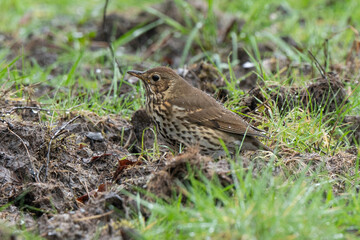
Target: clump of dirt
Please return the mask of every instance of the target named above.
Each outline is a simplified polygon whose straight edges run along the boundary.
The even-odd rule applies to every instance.
[[[242,112],[247,114],[254,111],[261,106],[265,105],[265,104],[269,105],[268,101],[272,101],[278,109],[281,114],[284,114],[292,110],[298,103],[299,96],[298,95],[298,90],[295,88],[287,88],[282,86],[276,85],[271,85],[267,87],[257,87],[253,89],[248,92],[247,96],[241,99],[239,105],[243,107]]]
[[[131,18],[127,18],[121,15],[114,13],[106,16],[105,21],[100,23],[97,32],[96,36],[92,41],[103,41],[107,43],[112,42],[119,38],[128,32],[141,24],[147,25],[156,21],[158,19],[154,16],[146,12],[141,12],[135,17]],[[136,38],[130,41],[127,45],[129,47],[133,50],[137,50],[142,49],[146,46],[149,39],[153,39],[153,37],[157,35],[158,31],[157,28],[153,28]]]
[[[343,129],[347,130],[346,131],[350,130],[351,132],[351,133],[348,138],[353,145],[358,144],[360,143],[360,116],[345,116],[344,120],[343,121],[344,124]]]
[[[31,63],[36,63],[42,67],[46,67],[56,62],[59,54],[66,50],[55,44],[53,40],[51,35],[47,34],[43,36],[30,36],[30,38],[22,42],[18,41],[12,42],[9,47],[13,53],[8,57],[11,59],[17,56],[25,55],[26,59]],[[17,69],[22,69],[22,61],[16,61]]]
[[[239,104],[243,107],[243,112],[248,113],[256,110],[260,106],[264,105],[269,101],[273,101],[281,114],[285,114],[290,111],[296,106],[302,107],[304,109],[308,109],[312,112],[316,113],[320,110],[324,113],[332,113],[338,111],[343,106],[348,103],[347,96],[344,85],[335,73],[327,73],[327,78],[319,78],[313,83],[303,88],[293,87],[288,88],[283,86],[275,85],[257,87],[249,91],[246,97],[242,98]]]
[[[170,150],[166,146],[165,142],[160,138],[156,138],[155,130],[152,119],[148,115],[144,109],[140,109],[133,114],[131,119],[132,129],[135,136],[134,138],[131,138],[132,148],[129,150],[134,153],[142,154],[144,158],[148,159],[146,155],[148,151],[153,152],[154,147],[159,148],[160,152],[167,152]]]
[[[9,120],[5,122],[0,123],[0,135],[3,143],[0,146],[0,164],[11,172],[11,174],[15,174],[16,178],[20,180],[20,182],[27,181],[34,179],[36,174],[36,169],[40,166],[37,166],[35,160],[39,151],[44,147],[43,144],[49,133],[47,128],[29,121]]]
[[[346,181],[342,176],[346,175],[351,176],[355,176],[355,167],[357,158],[356,154],[353,154],[344,152],[340,152],[332,156],[328,155],[322,156],[316,153],[312,153],[298,154],[294,156],[286,158],[284,162],[286,170],[295,175],[305,172],[307,175],[312,176],[316,174],[324,174],[337,183],[333,185],[333,193],[339,194],[344,192],[346,185]]]
[[[12,170],[3,166],[0,166],[0,191],[1,189],[0,198],[0,205],[3,205],[7,203],[9,198],[14,195],[18,192],[20,191],[22,184],[21,180],[18,177],[16,173]],[[2,152],[0,152],[0,159],[4,159],[8,158],[9,160],[14,158],[7,156]]]
[[[174,190],[177,194],[182,190],[179,186],[179,182],[186,186],[189,182],[190,174],[198,174],[195,178],[200,178],[199,174],[210,180],[216,175],[225,186],[231,184],[232,180],[227,175],[230,171],[230,167],[229,163],[225,161],[213,162],[210,157],[200,155],[198,148],[189,148],[186,152],[168,160],[164,168],[156,172],[147,185],[147,190],[148,190],[157,196],[166,199],[173,197]]]
[[[179,72],[180,76],[181,76],[195,87],[200,89],[208,93],[213,95],[216,93],[215,97],[222,102],[227,100],[227,96],[228,94],[227,90],[223,89],[226,85],[226,84],[223,78],[220,74],[218,70],[211,64],[205,62],[201,62],[192,65],[187,69],[182,69]]]
[[[165,158],[160,157],[159,159],[150,161],[144,161],[141,165],[141,163],[137,164],[133,164],[133,166],[124,168],[116,174],[115,178],[115,182],[125,189],[129,190],[130,191],[136,191],[135,188],[146,188],[146,185],[152,173],[156,172],[157,171],[163,167],[165,163]]]
[[[88,239],[84,236],[92,237],[95,233],[98,220],[102,217],[89,218],[89,222],[85,219],[84,222],[75,220],[82,214],[84,218],[93,214],[101,214],[110,215],[108,208],[109,204],[119,207],[115,200],[116,198],[109,195],[111,191],[106,191],[102,204],[107,207],[94,207],[102,213],[95,213],[91,211],[91,207],[82,206],[76,199],[91,191],[99,186],[112,180],[119,159],[134,159],[125,146],[126,144],[131,145],[131,138],[132,126],[119,116],[100,117],[92,113],[82,112],[75,117],[74,112],[61,118],[50,125],[42,120],[48,117],[48,111],[37,107],[12,107],[9,100],[6,105],[1,105],[1,112],[6,114],[1,114],[0,131],[1,140],[0,149],[0,204],[2,205],[12,202],[12,206],[2,211],[2,218],[11,220],[13,215],[19,210],[26,212],[33,216],[40,217],[41,221],[29,223],[29,228],[38,229],[46,238],[55,239]],[[118,231],[115,235],[124,234],[124,229],[115,226],[111,229]],[[29,113],[37,115],[30,121],[24,119]],[[124,189],[133,187],[128,185],[123,185]]]
[[[132,115],[131,121],[137,142],[136,146],[135,144],[136,152],[140,153],[142,149],[149,149],[153,147],[154,139],[153,123],[151,118],[146,112],[146,110],[142,109],[141,109],[137,111]]]
[[[260,115],[256,113],[260,109],[264,109],[267,111],[262,111],[264,115],[268,111],[273,111],[272,106],[276,106],[281,115],[285,115],[295,107],[299,107],[313,114],[319,114],[320,112],[324,115],[326,120],[337,114],[341,114],[349,103],[347,94],[344,85],[339,77],[336,73],[328,72],[314,82],[303,88],[295,87],[286,87],[277,85],[263,86],[259,86],[249,91],[245,97],[241,98],[239,104],[241,107],[241,112],[247,115]],[[359,122],[356,116],[345,116],[344,120],[339,126],[346,131],[351,131],[351,133],[346,136],[352,145],[356,145],[360,139],[359,130]],[[262,120],[257,116],[257,121],[253,124],[255,125]],[[329,124],[333,124],[333,122],[329,122]],[[338,124],[337,120],[335,124]]]
[[[279,176],[280,175],[284,176],[284,169],[280,166],[277,164],[282,161],[275,154],[268,151],[257,150],[259,151],[251,152],[249,151],[242,154],[240,163],[242,167],[246,171],[251,171],[251,172],[254,177],[258,177],[259,176],[263,173],[264,169],[266,169],[270,167],[272,168],[272,174],[275,175]]]
[[[133,229],[131,225],[125,221],[121,221],[125,216],[130,214],[130,209],[124,204],[128,200],[126,196],[120,196],[116,193],[111,191],[90,199],[86,205],[81,205],[80,208],[75,211],[69,211],[65,213],[56,214],[52,216],[44,214],[38,219],[38,226],[40,235],[48,239],[93,239],[94,235],[102,239],[112,239],[116,238],[125,239],[137,239],[140,235]],[[102,228],[97,228],[100,224]]]
[[[62,212],[68,209],[72,209],[76,207],[72,200],[73,200],[73,193],[66,184],[58,181],[51,180],[50,183],[31,182],[22,187],[20,195],[8,199],[23,210],[27,209],[35,215],[40,217],[44,213],[51,213]],[[38,209],[38,211],[34,210],[31,208]]]
[[[347,95],[343,84],[336,73],[329,72],[325,78],[323,77],[319,79],[314,83],[311,84],[302,90],[300,94],[303,105],[311,108],[311,110],[315,112],[322,108],[323,113],[331,112],[335,112],[340,109],[341,106],[348,103],[347,99]]]

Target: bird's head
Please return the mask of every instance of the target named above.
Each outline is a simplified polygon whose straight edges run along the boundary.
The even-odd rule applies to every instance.
[[[161,94],[165,99],[170,94],[176,90],[175,85],[179,84],[180,86],[182,82],[185,82],[177,73],[170,68],[166,67],[157,67],[143,72],[141,71],[136,71],[132,70],[127,72],[129,74],[138,78],[142,80],[145,86],[147,95],[154,94],[156,95]]]

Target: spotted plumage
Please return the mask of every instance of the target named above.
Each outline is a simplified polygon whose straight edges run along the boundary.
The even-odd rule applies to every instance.
[[[256,137],[264,137],[264,132],[252,126],[245,121],[238,115],[225,108],[213,98],[200,90],[192,86],[171,69],[166,67],[157,67],[144,72],[136,71],[129,71],[128,73],[141,79],[145,85],[146,93],[146,110],[148,115],[152,118],[158,133],[170,147],[176,148],[181,144],[185,146],[198,146],[202,153],[216,156],[223,155],[224,151],[219,139],[222,139],[230,152],[234,152],[240,145],[243,150],[254,150],[261,149],[272,151],[271,149],[261,143]]]

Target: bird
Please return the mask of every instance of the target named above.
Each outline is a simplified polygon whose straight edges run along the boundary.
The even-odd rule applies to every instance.
[[[254,151],[259,149],[273,152],[273,150],[259,141],[256,137],[267,137],[264,131],[257,128],[246,122],[242,117],[227,109],[208,94],[190,84],[172,69],[168,67],[161,66],[144,71],[129,70],[127,73],[140,79],[143,83],[145,87],[146,97],[146,112],[151,118],[156,127],[156,131],[169,147],[178,150],[182,146],[188,147],[197,146],[202,154],[214,157],[220,157],[226,155],[227,152],[234,154],[238,149],[243,150],[250,150]],[[224,149],[223,144],[225,144],[228,151]]]

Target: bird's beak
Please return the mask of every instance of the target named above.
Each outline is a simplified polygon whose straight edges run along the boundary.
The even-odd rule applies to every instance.
[[[144,75],[145,72],[141,71],[131,70],[127,72],[129,74],[138,78],[142,80],[145,80],[143,75]]]

